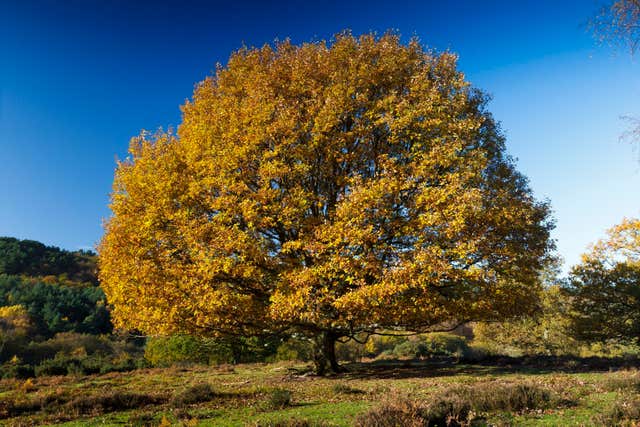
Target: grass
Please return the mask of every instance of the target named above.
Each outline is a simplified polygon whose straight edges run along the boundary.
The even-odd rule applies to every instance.
[[[295,427],[359,425],[365,427],[392,425],[379,421],[394,416],[405,416],[417,425],[434,425],[435,420],[457,421],[461,425],[533,426],[630,425],[640,417],[640,370],[630,369],[617,371],[571,372],[561,369],[542,369],[504,365],[475,365],[433,361],[402,363],[390,362],[383,364],[351,364],[348,373],[322,378],[309,375],[301,364],[286,363],[209,367],[150,369],[100,375],[45,377],[27,380],[0,380],[0,425],[15,426],[58,424],[70,426],[113,425],[147,425]]]

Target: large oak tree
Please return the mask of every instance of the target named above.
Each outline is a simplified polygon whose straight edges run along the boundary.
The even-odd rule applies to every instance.
[[[183,120],[176,135],[170,133],[144,134],[132,140],[129,157],[117,166],[111,205],[113,213],[100,246],[100,277],[117,325],[157,334],[184,332],[206,335],[296,332],[316,341],[316,371],[339,370],[333,349],[336,340],[389,329],[424,331],[449,328],[468,320],[505,318],[534,310],[540,273],[551,247],[548,204],[535,201],[524,177],[516,171],[498,127],[486,109],[487,97],[470,85],[456,68],[456,56],[426,50],[415,40],[403,45],[396,34],[353,36],[344,32],[329,43],[322,41],[295,46],[289,42],[234,52],[226,65],[197,86],[192,99],[183,106]]]

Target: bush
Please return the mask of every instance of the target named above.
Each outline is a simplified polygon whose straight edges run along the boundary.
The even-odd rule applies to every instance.
[[[408,340],[394,347],[392,353],[395,357],[402,358],[410,358],[412,359],[425,357],[429,355],[427,350],[427,346],[422,342],[415,340]]]
[[[230,341],[200,338],[188,335],[174,335],[165,337],[154,337],[148,338],[144,355],[145,359],[153,366],[165,367],[180,364],[219,364],[232,363],[236,361],[237,356],[234,356],[234,350],[239,350],[233,346]]]
[[[71,358],[63,355],[58,355],[52,359],[45,360],[35,367],[35,376],[48,376],[74,374],[77,373],[81,363],[79,359],[75,358]]]
[[[616,402],[604,413],[599,416],[594,420],[598,425],[617,426],[637,426],[640,419],[640,396],[633,396],[620,401]]]
[[[554,403],[554,398],[548,390],[527,384],[505,384],[488,383],[467,387],[456,387],[444,390],[425,402],[419,402],[405,398],[397,397],[382,404],[359,416],[356,421],[356,425],[360,427],[431,426],[457,426],[470,424],[474,419],[472,414],[482,412],[504,411],[513,412],[520,412],[528,410],[549,408]]]
[[[396,427],[400,426],[407,427],[422,427],[426,425],[425,420],[422,413],[423,409],[420,404],[415,401],[403,398],[396,397],[385,402],[358,416],[355,421],[355,427]]]
[[[190,387],[173,397],[173,403],[178,406],[187,405],[209,401],[213,399],[219,395],[217,394],[210,384],[205,383],[197,384]]]
[[[76,357],[59,353],[52,359],[45,360],[35,367],[35,376],[41,376],[64,375],[87,375],[100,373],[102,374],[110,372],[127,372],[138,368],[139,364],[133,359],[129,357],[119,358],[112,358],[104,356]]]
[[[338,360],[346,361],[350,362],[354,362],[358,360],[366,355],[365,347],[363,344],[359,343],[354,340],[350,340],[346,342],[340,342],[336,343],[336,356]]]
[[[268,393],[267,405],[269,409],[275,410],[282,409],[286,407],[291,406],[292,398],[292,394],[289,390],[281,389],[277,388],[272,390]]]
[[[456,357],[461,357],[469,352],[469,348],[465,338],[457,335],[445,333],[434,333],[430,334],[425,334],[404,338],[404,341],[398,343],[393,349],[392,353],[395,357],[402,358],[421,358],[437,356]]]
[[[546,409],[550,407],[554,401],[552,393],[548,390],[532,384],[503,384],[490,382],[483,384],[479,384],[472,387],[466,387],[452,390],[443,396],[444,399],[452,395],[463,399],[469,402],[470,406],[474,411],[481,412],[497,411],[520,412],[525,410],[542,409]]]
[[[105,336],[99,336],[87,334],[82,334],[70,332],[56,334],[53,338],[40,342],[31,342],[21,353],[22,358],[26,361],[32,364],[37,364],[44,360],[53,358],[58,354],[72,355],[79,357],[96,354],[100,354],[104,355],[113,353],[113,343]]]
[[[335,384],[332,388],[333,392],[337,394],[361,394],[365,393],[364,391],[356,388],[354,388],[345,384],[337,383],[339,384]]]
[[[370,357],[376,357],[382,355],[382,354],[391,355],[395,347],[408,339],[404,336],[390,335],[379,335],[377,336],[370,336],[364,346],[365,354]]]
[[[33,366],[26,364],[8,362],[0,366],[0,378],[6,379],[11,378],[24,379],[31,378],[35,376],[35,372]]]
[[[276,361],[288,361],[292,360],[303,361],[308,361],[312,360],[313,351],[311,343],[307,340],[294,338],[290,338],[282,343],[278,348],[274,357]]]
[[[255,425],[255,427],[323,427],[329,425],[318,421],[310,421],[306,419],[289,418],[291,419],[272,421],[258,421]]]
[[[121,411],[131,409],[137,409],[144,406],[162,404],[167,401],[166,396],[160,395],[143,394],[123,392],[109,392],[104,394],[78,397],[66,404],[64,408],[77,415],[85,415]]]
[[[601,382],[601,386],[604,391],[626,391],[630,390],[635,391],[640,391],[640,375],[636,372],[623,372],[609,375]]]

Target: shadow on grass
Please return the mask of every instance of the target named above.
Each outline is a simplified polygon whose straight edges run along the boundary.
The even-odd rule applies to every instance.
[[[481,361],[471,363],[453,358],[442,357],[423,360],[382,360],[359,363],[351,363],[346,365],[347,372],[332,376],[335,378],[370,379],[389,379],[426,378],[461,375],[472,375],[476,376],[509,374],[518,373],[532,375],[555,373],[576,373],[599,372],[640,367],[640,359],[592,357],[583,358],[564,356],[536,356],[514,357],[498,356],[500,357],[489,357]]]

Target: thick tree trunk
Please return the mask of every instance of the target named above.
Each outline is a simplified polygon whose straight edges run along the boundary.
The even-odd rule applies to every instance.
[[[314,357],[315,373],[318,375],[325,375],[329,371],[336,373],[342,372],[345,370],[339,364],[336,357],[335,348],[336,341],[339,337],[335,332],[329,331],[324,331],[316,337],[314,345]]]

